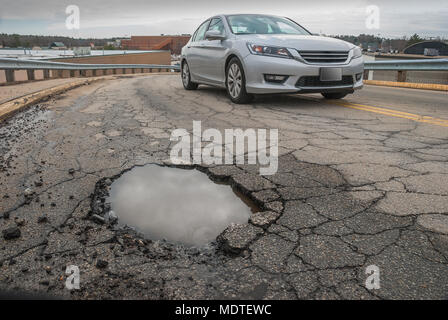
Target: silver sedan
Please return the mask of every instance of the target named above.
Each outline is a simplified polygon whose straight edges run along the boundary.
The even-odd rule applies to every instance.
[[[208,19],[200,25],[182,51],[181,62],[183,87],[188,90],[196,90],[199,84],[203,84],[226,88],[230,99],[235,103],[249,103],[255,94],[292,93],[320,93],[327,99],[340,99],[357,89],[362,88],[364,64],[360,48],[350,43],[332,38],[313,35],[303,27],[288,18],[267,15],[249,14],[217,15]]]

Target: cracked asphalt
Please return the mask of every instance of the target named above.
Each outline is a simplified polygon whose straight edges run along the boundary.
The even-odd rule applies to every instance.
[[[0,289],[8,291],[19,291],[71,299],[341,299],[448,299],[448,128],[387,115],[344,107],[322,99],[318,95],[304,96],[293,95],[259,97],[251,105],[232,105],[223,91],[205,86],[196,91],[184,91],[179,75],[147,75],[106,80],[72,90],[17,115],[0,125]],[[198,249],[145,238],[130,229],[124,229],[91,217],[101,213],[101,198],[107,185],[124,171],[137,166],[151,163],[162,164],[169,158],[171,131],[176,128],[192,129],[192,120],[202,120],[202,128],[279,128],[279,169],[276,175],[261,177],[254,165],[199,166],[213,181],[225,181],[256,203],[260,211],[252,215],[247,225],[234,225],[225,230],[209,247]],[[448,119],[447,93],[367,86],[361,91],[346,99],[346,103],[357,103]],[[80,268],[80,290],[65,289],[66,268],[70,264]],[[366,269],[371,264],[380,268],[380,289],[370,290],[365,288]]]

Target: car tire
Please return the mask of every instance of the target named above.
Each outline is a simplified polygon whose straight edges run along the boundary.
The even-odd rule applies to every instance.
[[[227,93],[230,99],[233,103],[240,104],[245,104],[250,102],[253,98],[252,94],[247,93],[246,88],[246,81],[243,67],[239,59],[235,57],[230,60],[227,66],[226,71],[226,85]]]
[[[322,96],[326,99],[341,99],[345,97],[349,93],[334,92],[332,93],[322,93]]]
[[[183,85],[186,90],[195,90],[198,88],[198,84],[191,81],[191,75],[189,67],[187,62],[185,60],[182,64],[181,76]]]

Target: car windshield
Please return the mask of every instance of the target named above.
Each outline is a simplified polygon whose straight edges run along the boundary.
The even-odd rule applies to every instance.
[[[231,15],[227,17],[230,26],[234,34],[283,34],[310,35],[310,33],[299,25],[288,19],[274,16],[256,15]]]

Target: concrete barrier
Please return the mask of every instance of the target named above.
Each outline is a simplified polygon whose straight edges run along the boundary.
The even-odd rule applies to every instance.
[[[46,61],[60,62],[69,63],[92,64],[148,64],[169,65],[171,62],[171,55],[170,51],[164,50],[159,51],[155,51],[139,53],[116,54],[114,55],[99,55],[76,57],[64,57],[45,60]]]

